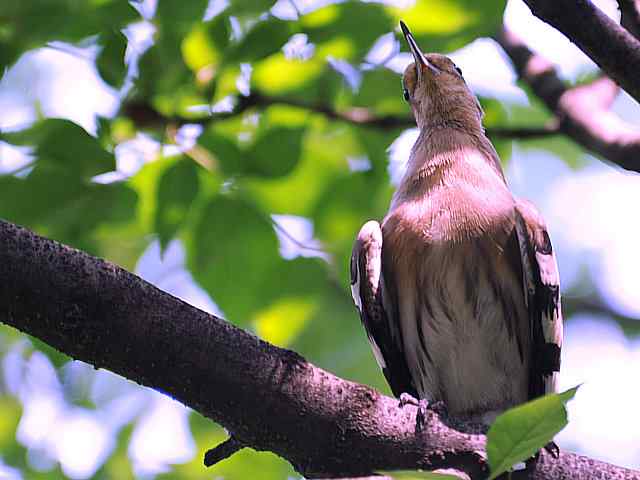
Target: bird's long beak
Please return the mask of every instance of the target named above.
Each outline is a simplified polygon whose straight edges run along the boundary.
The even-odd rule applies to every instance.
[[[418,80],[422,80],[422,75],[423,67],[425,67],[435,74],[440,73],[440,71],[437,67],[427,60],[426,56],[423,54],[413,36],[404,22],[400,20],[400,25],[405,38],[408,44],[415,61]]]

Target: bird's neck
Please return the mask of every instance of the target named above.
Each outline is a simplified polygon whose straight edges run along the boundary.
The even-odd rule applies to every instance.
[[[484,130],[482,123],[482,110],[476,98],[470,94],[466,95],[441,92],[437,94],[431,94],[428,101],[413,102],[412,108],[417,125],[423,132],[427,132],[443,128],[453,128],[467,132],[473,135],[484,135]]]
[[[429,128],[422,128],[419,136],[412,149],[406,171],[394,197],[394,203],[401,199],[407,199],[414,196],[422,196],[436,186],[448,183],[455,178],[459,181],[464,181],[475,184],[478,178],[477,165],[478,158],[487,163],[490,169],[496,173],[491,176],[504,183],[504,177],[498,157],[491,143],[481,130],[470,131],[454,121],[448,121],[440,124],[431,123]],[[470,162],[470,157],[476,160]]]

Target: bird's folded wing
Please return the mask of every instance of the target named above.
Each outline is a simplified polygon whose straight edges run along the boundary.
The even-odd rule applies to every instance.
[[[529,398],[533,398],[556,391],[557,378],[560,367],[560,357],[563,335],[563,328],[560,299],[559,278],[557,264],[548,233],[544,221],[533,205],[523,200],[517,200],[517,229],[523,268],[523,280],[528,311],[529,311],[532,357],[529,386]]]
[[[351,262],[351,283],[352,295],[373,350],[375,357],[387,380],[395,396],[400,396],[403,392],[417,397],[417,393],[412,381],[403,351],[399,333],[397,331],[398,319],[393,317],[396,310],[389,305],[389,296],[386,290],[382,269],[382,234],[379,223],[375,221],[369,221],[362,227],[354,244]]]

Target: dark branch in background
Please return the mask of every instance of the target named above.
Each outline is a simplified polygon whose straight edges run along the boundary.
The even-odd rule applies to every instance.
[[[599,155],[612,162],[630,170],[640,171],[640,130],[624,122],[607,110],[618,91],[612,81],[603,80],[596,85],[567,89],[554,71],[552,65],[533,53],[513,34],[505,33],[497,39],[511,57],[520,76],[524,78],[560,120],[540,127],[489,127],[486,132],[489,137],[495,139],[533,139],[565,134],[588,150]],[[128,102],[121,107],[121,114],[131,119],[138,128],[164,128],[189,124],[199,124],[204,126],[239,115],[252,108],[265,108],[272,105],[288,105],[322,114],[331,119],[365,127],[388,129],[410,128],[416,125],[411,116],[385,115],[381,117],[362,107],[355,107],[345,111],[337,111],[326,105],[309,103],[301,100],[285,97],[273,97],[254,92],[247,96],[240,96],[232,112],[214,113],[204,118],[166,117],[146,103]],[[533,63],[531,72],[526,70],[529,63]]]
[[[524,0],[534,15],[554,27],[565,35],[593,60],[603,71],[640,103],[640,43],[631,33],[611,19],[589,0],[558,1],[548,0]]]
[[[640,40],[640,0],[618,0],[618,5],[621,15],[621,26],[631,33],[636,39]]]
[[[353,477],[370,475],[377,470],[454,468],[476,479],[487,477],[484,449],[485,436],[463,433],[448,427],[437,413],[429,410],[424,431],[415,433],[416,408],[409,405],[400,409],[397,401],[364,386],[341,379],[306,362],[300,355],[271,345],[230,324],[189,305],[112,264],[0,220],[0,320],[42,340],[74,358],[111,371],[168,394],[225,427],[233,438],[209,454],[208,461],[218,460],[244,446],[273,452],[288,460],[302,474],[308,477]],[[598,478],[640,480],[640,473],[563,451],[557,461],[544,451],[530,479],[577,480]],[[511,478],[524,478],[522,471]]]
[[[504,28],[496,39],[511,59],[519,76],[558,118],[560,130],[586,149],[626,169],[640,172],[640,128],[625,122],[609,110],[618,93],[618,86],[607,77],[601,77],[589,84],[568,89],[558,76],[552,64],[542,56],[532,52],[517,35]]]
[[[573,295],[569,294],[563,296],[562,303],[563,313],[566,320],[577,314],[589,314],[607,317],[613,319],[623,330],[626,336],[630,338],[635,338],[640,336],[640,318],[624,314],[611,307],[601,298],[597,294],[583,295]]]
[[[253,91],[250,95],[238,97],[238,102],[232,112],[214,113],[207,117],[191,119],[177,116],[171,117],[164,116],[147,103],[133,102],[125,103],[121,109],[121,113],[129,118],[140,128],[152,128],[165,127],[171,124],[178,126],[189,124],[207,125],[214,122],[227,119],[241,114],[252,107],[265,108],[272,105],[286,105],[304,109],[324,115],[328,118],[360,126],[384,129],[395,129],[410,128],[415,126],[415,120],[410,116],[386,115],[380,116],[363,107],[355,107],[345,111],[336,111],[327,105],[307,102],[293,98],[268,96]],[[487,129],[487,134],[494,138],[517,139],[525,139],[545,137],[560,133],[555,125],[538,127],[496,127]]]

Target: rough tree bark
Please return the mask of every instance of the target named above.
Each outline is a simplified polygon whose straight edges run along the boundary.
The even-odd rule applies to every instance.
[[[640,102],[640,78],[637,74],[640,70],[640,42],[627,30],[610,18],[589,0],[524,0],[534,15],[563,33],[595,62],[600,68],[637,101]]]
[[[487,476],[484,448],[485,436],[462,433],[447,426],[436,412],[429,412],[424,432],[415,432],[415,407],[398,408],[398,402],[367,387],[341,379],[306,362],[298,353],[275,347],[160,290],[119,267],[0,220],[0,320],[42,340],[74,358],[105,368],[173,397],[227,428],[236,442],[259,450],[269,450],[288,460],[301,473],[309,477],[345,477],[366,476],[377,470],[454,467],[475,479]],[[564,451],[557,461],[544,452],[530,479],[591,479],[596,478],[640,480],[640,473]]]
[[[609,109],[619,92],[618,86],[608,77],[601,77],[588,84],[568,88],[560,78],[551,62],[542,56],[531,51],[517,35],[505,28],[496,36],[496,40],[501,46],[510,58],[520,79],[529,85],[536,96],[540,98],[557,119],[559,130],[584,148],[628,170],[640,172],[640,127],[626,123]]]

